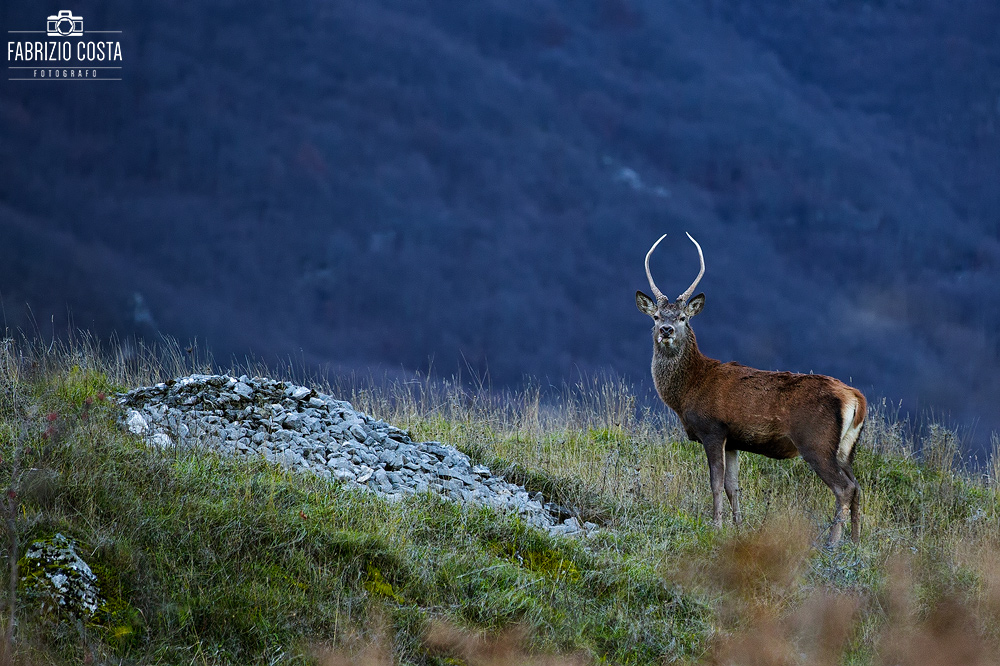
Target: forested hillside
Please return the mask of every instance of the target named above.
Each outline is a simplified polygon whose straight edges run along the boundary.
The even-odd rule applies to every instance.
[[[760,367],[835,374],[875,397],[886,396],[914,414],[931,408],[955,422],[975,426],[980,444],[1000,425],[994,406],[1000,397],[1000,190],[995,186],[1000,160],[1000,7],[981,2],[741,2],[737,0],[450,3],[439,1],[132,3],[112,0],[75,5],[88,25],[121,28],[125,52],[123,82],[4,82],[0,99],[0,291],[6,328],[60,335],[71,325],[103,335],[197,338],[219,357],[254,355],[345,369],[433,370],[444,375],[469,366],[498,386],[519,384],[526,375],[558,382],[605,369],[648,384],[648,320],[634,308],[633,291],[646,288],[641,258],[660,233],[670,234],[652,260],[657,283],[671,296],[686,288],[697,270],[697,254],[683,234],[689,230],[705,249],[707,307],[694,324],[703,352]],[[36,29],[45,16],[33,2],[15,0],[0,7],[5,30]]]

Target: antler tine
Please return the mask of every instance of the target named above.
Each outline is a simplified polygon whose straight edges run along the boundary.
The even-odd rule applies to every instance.
[[[649,266],[649,258],[653,251],[661,241],[665,238],[667,234],[663,234],[652,246],[645,257],[645,268],[650,287],[654,297],[658,300],[665,297],[663,293],[656,287],[651,274]]]
[[[700,267],[699,273],[690,287],[677,298],[677,302],[682,303],[686,301],[690,298],[703,275],[705,271],[705,264],[701,246],[698,243],[687,231],[686,234],[690,240],[694,243],[699,253]]]

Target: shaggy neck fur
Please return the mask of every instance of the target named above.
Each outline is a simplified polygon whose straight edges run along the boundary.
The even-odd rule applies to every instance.
[[[668,347],[654,342],[652,369],[654,384],[662,400],[678,414],[682,412],[682,398],[686,395],[688,388],[697,382],[707,359],[698,348],[694,332],[689,329],[688,333],[689,339],[679,347]]]

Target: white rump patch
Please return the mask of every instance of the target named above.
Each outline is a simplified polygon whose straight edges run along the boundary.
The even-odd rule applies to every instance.
[[[853,425],[854,418],[858,407],[857,397],[851,396],[846,400],[842,410],[842,427],[839,445],[837,451],[837,460],[842,465],[846,464],[854,447],[863,423],[856,426]]]

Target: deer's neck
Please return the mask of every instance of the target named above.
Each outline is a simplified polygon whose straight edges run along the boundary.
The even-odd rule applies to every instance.
[[[660,345],[654,343],[654,350],[652,362],[652,373],[655,387],[662,400],[678,414],[682,414],[684,399],[690,389],[697,384],[706,366],[712,360],[700,353],[693,331],[689,331],[690,338],[682,347],[675,349],[664,348]]]

